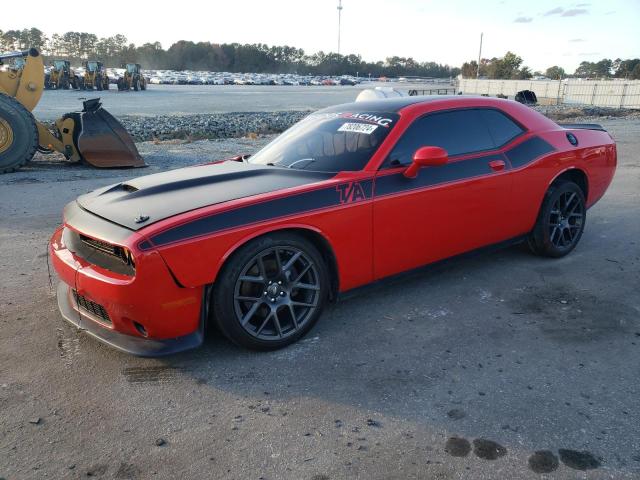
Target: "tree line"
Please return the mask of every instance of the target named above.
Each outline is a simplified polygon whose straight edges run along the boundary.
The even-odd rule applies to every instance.
[[[499,58],[495,57],[490,59],[483,58],[480,62],[480,67],[478,71],[478,62],[474,60],[464,63],[461,68],[463,78],[476,78],[476,76],[492,79],[527,79],[536,76],[544,76],[551,79],[560,79],[573,77],[586,78],[611,78],[640,79],[640,58],[623,60],[619,58],[615,60],[603,59],[597,62],[582,61],[573,74],[566,72],[562,67],[556,66],[549,67],[543,72],[539,71],[533,72],[527,66],[523,66],[523,59],[515,53],[508,51],[504,56]]]
[[[419,62],[412,58],[393,56],[377,62],[367,62],[355,54],[343,55],[331,52],[320,52],[308,54],[302,49],[289,46],[269,46],[265,44],[214,43],[204,42],[178,41],[165,50],[159,42],[147,43],[137,46],[129,42],[125,36],[120,34],[108,37],[98,38],[95,34],[84,32],[69,32],[48,36],[36,27],[31,29],[0,31],[0,51],[20,50],[32,47],[39,49],[49,61],[56,59],[67,59],[75,63],[90,59],[103,61],[107,66],[119,66],[125,63],[133,62],[142,64],[145,69],[193,70],[268,73],[289,73],[323,75],[334,75],[387,76],[391,77],[406,76],[436,77],[441,78],[459,75],[460,69],[433,62]]]
[[[410,57],[393,56],[377,62],[366,62],[357,54],[342,55],[331,52],[319,52],[308,55],[303,49],[287,46],[269,46],[265,44],[214,43],[204,42],[178,41],[165,50],[159,42],[146,43],[137,47],[121,34],[99,38],[94,34],[86,32],[69,32],[48,36],[36,27],[29,29],[0,31],[0,51],[19,50],[33,47],[42,51],[48,61],[58,59],[68,59],[75,63],[90,59],[103,61],[107,66],[118,66],[130,62],[141,63],[145,69],[197,70],[266,73],[291,73],[321,75],[334,75],[386,76],[390,77],[411,76],[443,78],[457,76],[460,72],[464,78],[475,78],[477,74],[489,79],[527,79],[536,76],[558,79],[571,77],[640,79],[640,59],[603,59],[597,62],[583,61],[573,74],[567,72],[559,66],[553,66],[543,71],[532,72],[530,68],[523,65],[523,58],[509,51],[503,57],[481,58],[479,70],[477,60],[466,62],[459,68],[432,62],[420,62]]]

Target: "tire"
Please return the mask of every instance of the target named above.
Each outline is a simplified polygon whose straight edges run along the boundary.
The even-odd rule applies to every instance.
[[[50,80],[50,75],[48,74],[46,74],[44,80],[44,88],[47,89],[51,89]]]
[[[71,89],[70,88],[70,84],[69,79],[64,79],[62,82],[62,89],[67,90]]]
[[[147,85],[146,80],[142,80],[140,84],[140,87],[142,91],[145,91],[147,89]]]
[[[31,160],[38,146],[38,133],[35,119],[31,113],[23,105],[13,98],[0,93],[0,135],[4,140],[0,139],[0,173],[7,173],[16,170]],[[10,143],[4,143],[8,141],[8,133],[12,138]],[[7,132],[10,128],[10,134]]]
[[[527,240],[530,250],[537,255],[555,258],[563,257],[572,251],[578,243],[583,233],[586,221],[586,203],[583,191],[577,184],[569,181],[560,181],[552,184],[546,193],[535,225]]]
[[[330,286],[328,271],[323,257],[314,245],[301,236],[288,233],[274,233],[251,241],[235,252],[218,274],[219,281],[214,285],[212,296],[213,320],[223,334],[231,341],[239,346],[255,350],[273,350],[292,344],[308,333],[318,320],[329,296]]]
[[[140,80],[138,79],[133,82],[133,87],[134,91],[139,91],[140,87]]]
[[[103,81],[101,77],[96,76],[95,81],[96,90],[101,91],[103,90]]]
[[[117,81],[117,89],[120,91],[124,90],[124,82],[122,78],[119,78]]]

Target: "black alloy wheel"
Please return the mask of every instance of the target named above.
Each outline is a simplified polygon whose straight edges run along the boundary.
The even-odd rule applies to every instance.
[[[293,247],[284,248],[274,247],[261,252],[249,261],[236,281],[234,296],[234,307],[236,318],[244,329],[251,335],[264,340],[282,339],[292,335],[302,328],[318,306],[320,288],[318,271],[313,261],[300,250]]]
[[[547,192],[535,226],[528,239],[529,248],[536,254],[551,257],[563,257],[572,251],[578,243],[584,230],[586,219],[586,203],[583,191],[577,184],[569,181],[564,181],[552,185]]]
[[[214,317],[221,331],[232,341],[242,346],[255,349],[275,349],[291,344],[308,332],[316,322],[328,297],[329,285],[326,265],[322,256],[314,246],[305,239],[294,235],[287,238],[281,234],[258,239],[245,246],[235,255],[219,275],[219,280],[214,291]]]
[[[578,196],[577,192],[566,191],[562,193],[555,201],[550,211],[549,224],[549,239],[554,246],[559,249],[564,249],[573,246],[582,230],[585,217],[585,211],[583,203]]]

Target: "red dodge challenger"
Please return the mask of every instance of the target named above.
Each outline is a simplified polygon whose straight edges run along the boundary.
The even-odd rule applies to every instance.
[[[347,290],[450,257],[491,245],[525,241],[536,255],[563,257],[576,246],[584,230],[587,209],[600,199],[611,182],[617,162],[615,142],[599,125],[559,125],[533,110],[513,101],[489,98],[440,96],[385,99],[340,105],[311,114],[254,155],[137,178],[90,192],[65,206],[63,223],[50,240],[50,254],[59,277],[58,300],[62,316],[98,339],[124,351],[143,356],[165,355],[201,345],[206,325],[215,324],[223,334],[238,345],[255,349],[274,349],[293,343],[313,328],[325,304]]]

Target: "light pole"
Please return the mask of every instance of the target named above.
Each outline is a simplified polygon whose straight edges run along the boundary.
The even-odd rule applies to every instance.
[[[476,78],[479,78],[479,75],[481,58],[482,46],[483,34],[481,31],[480,42],[479,53],[477,67]]]
[[[338,46],[337,50],[338,56],[340,53],[340,43],[341,37],[340,39],[341,33],[341,13],[343,8],[342,5],[342,0],[339,0],[339,3],[337,8],[338,12]]]

